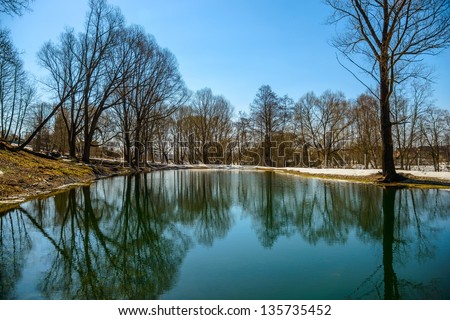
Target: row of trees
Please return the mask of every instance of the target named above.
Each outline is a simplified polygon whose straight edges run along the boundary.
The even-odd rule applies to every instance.
[[[401,169],[410,169],[413,165],[432,164],[440,171],[442,162],[449,161],[449,112],[432,106],[429,83],[411,75],[400,81],[393,81],[396,69],[391,65],[387,105],[376,91],[371,88],[354,101],[350,101],[340,92],[327,91],[319,95],[312,92],[306,93],[296,102],[287,95],[280,96],[267,85],[260,87],[250,108],[249,114],[241,113],[235,118],[231,104],[224,96],[214,94],[208,87],[191,94],[183,83],[175,58],[171,52],[160,47],[152,36],[138,26],[127,26],[119,9],[107,4],[105,0],[91,0],[83,32],[78,33],[69,28],[62,33],[58,41],[45,43],[38,53],[39,60],[50,76],[44,81],[54,98],[54,103],[35,103],[35,91],[23,69],[20,59],[7,31],[0,32],[1,55],[0,59],[0,138],[17,143],[20,151],[32,142],[36,150],[57,151],[87,163],[91,161],[92,156],[112,156],[123,159],[128,164],[137,167],[156,161],[182,163],[242,163],[272,166],[361,166],[386,169],[386,145],[392,144],[392,159]],[[340,5],[346,1],[328,1],[337,11],[337,16],[355,18]],[[389,129],[392,142],[386,141],[386,128]],[[389,124],[383,117],[388,106]],[[345,55],[345,42],[338,42]],[[372,77],[378,73],[373,68]]]
[[[125,26],[123,17],[119,10],[101,1],[90,1],[90,8],[85,27],[85,32],[78,35],[72,30],[67,30],[62,34],[58,43],[46,43],[38,54],[41,64],[52,74],[48,84],[57,97],[59,102],[52,111],[59,112],[67,131],[69,154],[72,158],[77,156],[77,142],[82,141],[81,160],[88,163],[90,159],[91,145],[96,141],[107,141],[115,137],[116,132],[101,129],[110,127],[113,116],[119,117],[119,126],[122,134],[126,159],[130,158],[133,145],[135,149],[135,158],[139,159],[143,152],[142,148],[151,137],[155,130],[154,123],[172,114],[187,99],[187,92],[178,69],[175,57],[166,49],[160,48],[154,39],[138,26]]]
[[[5,139],[9,137],[18,137],[26,126],[25,119],[29,111],[35,92],[26,73],[23,68],[23,64],[17,51],[14,47],[7,30],[0,29],[0,139]]]
[[[319,95],[313,92],[306,93],[297,102],[285,95],[280,97],[267,84],[259,88],[248,114],[242,112],[234,118],[232,105],[222,96],[216,95],[208,88],[201,89],[190,96],[185,103],[174,111],[153,109],[146,117],[142,114],[147,109],[118,105],[104,113],[98,125],[98,131],[108,138],[104,140],[99,133],[95,142],[97,146],[109,141],[102,148],[97,148],[94,156],[122,158],[132,166],[144,166],[149,162],[244,164],[276,166],[380,168],[382,163],[379,106],[378,100],[369,93],[362,94],[355,100],[349,100],[340,92],[326,91]],[[450,162],[450,112],[434,107],[430,99],[429,86],[416,84],[407,90],[400,90],[393,95],[392,106],[392,117],[395,122],[393,133],[396,165],[401,169],[410,169],[425,165],[432,165],[436,171],[444,169]],[[62,153],[69,153],[67,134],[60,112],[48,132],[45,145],[49,150],[55,149]],[[75,142],[75,157],[82,150],[83,144],[81,140]]]
[[[236,125],[236,139],[243,145],[249,145],[249,140],[260,144],[260,159],[264,159],[264,164],[280,166],[292,165],[297,166],[349,166],[362,165],[366,168],[380,168],[382,161],[382,140],[380,132],[379,104],[377,99],[369,93],[362,94],[354,101],[346,99],[343,93],[327,91],[318,96],[313,92],[306,93],[295,103],[288,96],[279,97],[267,86],[262,86],[259,91],[252,105],[250,116],[241,116]],[[435,108],[431,102],[428,84],[415,83],[410,88],[396,91],[393,95],[392,103],[393,134],[396,164],[402,169],[410,169],[413,165],[432,164],[437,171],[442,169],[443,162],[449,163],[450,113],[446,110]]]

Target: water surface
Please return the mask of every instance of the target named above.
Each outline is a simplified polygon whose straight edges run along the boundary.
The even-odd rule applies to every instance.
[[[187,171],[163,171],[147,174],[101,180],[90,186],[73,189],[46,199],[30,201],[0,217],[0,299],[450,299],[450,192],[445,190],[383,189],[371,185],[324,181],[268,172],[191,170]]]

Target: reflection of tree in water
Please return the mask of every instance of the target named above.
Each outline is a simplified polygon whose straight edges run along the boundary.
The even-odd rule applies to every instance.
[[[383,199],[382,203],[383,215],[383,261],[384,275],[383,279],[384,289],[384,299],[399,299],[397,275],[395,273],[393,265],[394,261],[394,255],[393,246],[394,242],[395,214],[394,209],[395,201],[395,197],[397,190],[396,188],[385,188],[383,191]]]
[[[434,257],[435,251],[435,247],[433,244],[435,237],[442,228],[435,226],[432,222],[437,219],[447,219],[450,215],[450,201],[445,201],[446,197],[439,196],[440,190],[404,190],[398,194],[396,203],[395,214],[397,218],[395,233],[395,240],[399,243],[398,254],[402,261],[405,255],[405,259],[412,252],[414,252],[418,261]]]
[[[265,247],[272,247],[279,236],[290,236],[297,232],[307,241],[312,244],[323,241],[330,244],[339,243],[346,243],[351,228],[357,228],[361,234],[372,228],[374,223],[378,221],[378,233],[382,228],[378,218],[371,215],[362,215],[361,212],[373,211],[374,207],[379,206],[377,195],[377,190],[370,186],[348,185],[343,186],[337,183],[326,183],[311,179],[304,179],[293,177],[286,177],[280,180],[274,173],[267,172],[260,174],[243,174],[238,187],[241,203],[245,212],[249,213],[253,220],[255,230],[260,240]]]
[[[21,273],[27,253],[31,250],[32,245],[24,219],[18,210],[14,210],[0,217],[0,299],[11,299],[15,298],[14,293],[14,287],[16,282],[22,275]]]
[[[281,183],[275,178],[273,173],[244,176],[238,188],[241,202],[245,211],[249,213],[252,218],[255,230],[263,246],[271,248],[279,236],[292,236],[294,226],[303,238],[312,244],[322,241],[329,244],[345,243],[352,231],[364,242],[381,243],[383,251],[383,260],[370,276],[355,290],[351,297],[382,298],[388,299],[409,298],[438,297],[443,293],[436,293],[436,282],[426,283],[417,283],[412,280],[398,279],[394,267],[408,264],[412,260],[420,262],[433,257],[436,251],[435,238],[438,230],[435,221],[439,219],[447,219],[450,215],[450,198],[441,195],[441,190],[390,189],[386,190],[369,185],[357,184],[343,184],[338,183],[290,178]]]
[[[175,190],[174,199],[176,206],[175,210],[179,220],[183,224],[193,228],[195,236],[200,243],[206,245],[212,245],[214,240],[218,238],[223,238],[228,232],[233,224],[233,218],[230,211],[232,203],[232,176],[229,172],[217,171],[207,172],[195,171],[189,172],[175,172],[174,179]]]
[[[166,198],[162,195],[154,194],[160,190],[152,190],[144,176],[123,177],[124,186],[122,198],[110,200],[94,196],[89,187],[73,190],[61,197],[56,196],[55,201],[62,224],[54,227],[52,243],[56,249],[51,268],[41,285],[42,291],[46,298],[79,299],[154,299],[172,286],[180,265],[189,245],[189,240],[176,227],[170,218],[160,208],[170,211],[170,203],[165,202]],[[110,209],[119,204],[120,211],[106,217],[102,214],[105,207]],[[39,229],[40,224],[29,214],[24,212]],[[64,213],[60,210],[65,207]],[[48,219],[51,213],[47,212]]]
[[[393,244],[394,265],[399,266],[409,264],[412,259],[422,263],[434,257],[436,252],[436,238],[442,228],[436,225],[435,221],[439,219],[448,219],[450,216],[450,198],[447,190],[422,190],[402,189],[397,191],[395,198],[395,204],[391,205],[394,208],[392,216],[393,234],[392,238]],[[413,280],[403,279],[398,279],[397,283],[398,291],[398,295],[388,295],[388,298],[421,299],[425,298],[429,299],[442,297],[443,292],[439,292],[439,284],[436,278],[427,283],[419,283]],[[390,289],[385,287],[385,292]],[[446,296],[449,297],[449,291]],[[445,192],[445,196],[441,195]],[[386,238],[386,231],[384,234]]]
[[[437,229],[433,227],[435,219],[447,219],[450,215],[450,199],[440,196],[440,190],[414,190],[391,188],[384,188],[382,194],[381,209],[383,220],[382,235],[376,239],[381,239],[383,252],[382,264],[351,294],[350,298],[410,299],[439,298],[443,294],[437,290],[437,283],[434,279],[428,283],[419,283],[412,280],[399,278],[395,270],[399,266],[408,264],[412,259],[421,262],[433,257],[436,249],[433,243]]]
[[[245,174],[240,175],[238,191],[240,189],[240,202],[245,212],[249,214],[252,218],[254,229],[262,245],[267,248],[271,248],[280,236],[289,236],[293,234],[292,219],[293,214],[292,209],[286,203],[289,199],[290,194],[285,185],[277,185],[273,172],[266,172],[253,175]]]
[[[364,234],[370,225],[371,228],[376,220],[373,216],[361,214],[366,212],[370,212],[376,204],[377,190],[367,188],[364,186],[349,184],[344,186],[338,183],[330,183],[324,182],[318,183],[314,180],[306,180],[299,192],[301,199],[297,201],[300,205],[295,218],[295,223],[302,237],[312,244],[316,244],[319,241],[324,241],[329,244],[344,243],[348,240],[349,234],[353,229],[360,233],[364,228]]]

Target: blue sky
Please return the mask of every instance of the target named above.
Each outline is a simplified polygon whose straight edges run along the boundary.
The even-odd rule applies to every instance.
[[[335,50],[329,43],[336,30],[325,22],[331,11],[319,0],[126,0],[108,0],[110,4],[120,7],[128,24],[138,24],[144,26],[147,32],[154,35],[160,45],[169,49],[177,58],[181,74],[187,85],[193,91],[206,87],[211,88],[215,94],[223,94],[237,110],[247,111],[260,86],[267,84],[279,95],[288,95],[296,101],[309,90],[319,94],[328,89],[344,92],[347,97],[353,99],[365,91],[364,87],[338,64]],[[88,7],[88,0],[34,0],[31,12],[26,12],[23,16],[12,18],[1,16],[2,25],[10,29],[15,45],[23,54],[25,68],[41,80],[46,72],[38,66],[36,54],[45,41],[57,39],[67,25],[81,32]],[[439,56],[428,59],[429,64],[435,68],[435,92],[436,106],[450,109],[450,49]]]

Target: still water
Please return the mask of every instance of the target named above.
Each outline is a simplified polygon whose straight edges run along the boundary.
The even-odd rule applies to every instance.
[[[384,189],[370,185],[326,181],[268,172],[191,170],[187,171],[163,171],[142,175],[119,177],[99,181],[90,186],[77,188],[46,199],[30,201],[0,217],[0,299],[450,299],[450,190]]]

